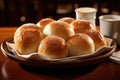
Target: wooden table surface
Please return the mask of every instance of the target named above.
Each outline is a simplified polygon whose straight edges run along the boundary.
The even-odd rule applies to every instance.
[[[63,71],[59,73],[60,72],[51,71],[39,70],[33,69],[35,70],[30,70],[30,67],[29,70],[27,65],[27,67],[23,66],[22,66],[17,62],[10,59],[9,59],[3,55],[2,51],[0,49],[0,80],[120,80],[120,65],[111,61],[112,60],[107,60],[100,63],[96,65],[86,67],[85,69],[74,69],[70,71]],[[14,33],[17,28],[18,27],[0,27],[0,44],[6,39],[11,36],[13,36]]]

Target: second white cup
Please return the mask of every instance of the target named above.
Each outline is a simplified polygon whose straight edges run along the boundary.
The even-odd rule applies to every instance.
[[[100,27],[100,31],[104,36],[114,39],[118,44],[119,46],[120,44],[120,15],[103,15],[99,17]]]

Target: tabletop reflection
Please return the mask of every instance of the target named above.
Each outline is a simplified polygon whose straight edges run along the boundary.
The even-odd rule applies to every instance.
[[[58,79],[69,79],[67,78],[72,79],[79,77],[77,76],[81,76],[81,77],[86,75],[95,70],[98,65],[88,66],[90,67],[78,68],[62,69],[53,69],[37,68],[28,66],[16,63],[17,62],[7,59],[4,63],[2,67],[2,79],[5,80],[17,80],[26,79],[24,78],[31,80],[34,78],[34,80],[39,79],[55,80]]]

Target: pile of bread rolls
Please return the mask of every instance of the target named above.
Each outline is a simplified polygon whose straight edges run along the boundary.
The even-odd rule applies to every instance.
[[[51,19],[53,18],[49,18],[41,19],[41,20],[36,23],[38,24],[31,23],[27,23],[22,25],[15,31],[14,38],[15,47],[18,52],[22,55],[24,54],[25,55],[30,54],[34,52],[36,52],[40,55],[53,59],[58,59],[67,57],[71,56],[75,56],[89,54],[94,53],[97,49],[101,47],[106,46],[106,44],[105,37],[97,30],[93,26],[90,22],[83,20],[75,20],[74,18],[68,17],[64,17],[57,20]]]

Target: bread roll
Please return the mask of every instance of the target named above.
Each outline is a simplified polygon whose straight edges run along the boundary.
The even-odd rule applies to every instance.
[[[28,23],[21,25],[15,32],[14,37],[14,41],[16,50],[21,54],[29,54],[33,52],[37,51],[39,44],[42,38],[41,33],[39,29],[40,28],[35,25],[36,24],[29,23]]]
[[[42,32],[45,26],[53,21],[56,21],[54,19],[50,18],[43,18],[45,19],[40,19],[42,20],[38,21],[36,25],[42,29]]]
[[[74,18],[70,17],[62,17],[64,18],[60,18],[59,21],[63,21],[69,23],[67,24],[71,24],[71,22],[75,20]]]
[[[68,48],[64,39],[60,37],[52,35],[45,37],[41,42],[38,49],[38,54],[39,54],[48,58],[56,59],[63,58],[68,56]]]
[[[75,36],[70,37],[67,43],[68,43],[69,52],[69,56],[75,56],[89,54],[94,52],[95,50],[95,46],[93,40],[91,39],[92,38],[87,35],[82,33],[78,33],[78,34],[73,35]]]
[[[84,33],[90,36],[93,40],[95,44],[95,48],[96,50],[101,47],[106,46],[106,43],[105,38],[99,31],[95,29],[90,29],[92,30],[88,30]]]
[[[71,25],[73,27],[76,34],[79,33],[83,33],[87,30],[93,29],[94,27],[89,21],[85,20],[76,20],[72,22]]]
[[[50,35],[56,35],[61,37],[65,39],[66,40],[71,36],[75,34],[73,29],[74,28],[70,27],[70,25],[65,22],[61,21],[54,21],[50,23],[44,28],[43,33],[43,34],[47,36]]]

